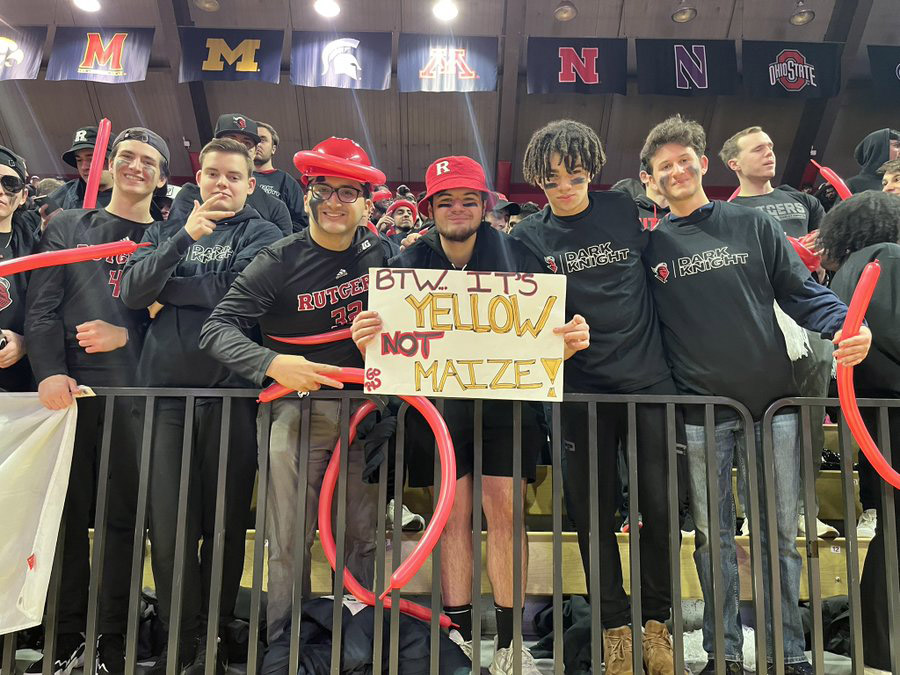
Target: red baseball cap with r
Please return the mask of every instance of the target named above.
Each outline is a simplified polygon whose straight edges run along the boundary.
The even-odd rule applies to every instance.
[[[433,197],[440,192],[453,189],[466,188],[486,193],[490,193],[483,168],[479,163],[469,157],[461,156],[450,156],[438,159],[428,167],[425,178],[426,188],[426,195],[418,203],[420,213],[430,214],[430,202]]]

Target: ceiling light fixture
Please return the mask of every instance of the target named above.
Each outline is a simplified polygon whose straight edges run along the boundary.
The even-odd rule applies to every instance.
[[[815,17],[815,11],[811,9],[806,8],[803,0],[798,0],[794,13],[790,16],[789,21],[793,26],[802,26],[811,22]]]
[[[557,21],[564,22],[570,21],[576,17],[578,13],[577,7],[575,5],[571,0],[561,0],[554,11],[554,16]]]
[[[215,12],[220,9],[220,5],[219,0],[193,0],[194,6],[201,10],[208,12]]]
[[[99,0],[73,0],[73,3],[76,8],[82,11],[89,12],[96,12],[100,10],[101,6]]]
[[[438,20],[446,22],[450,21],[456,18],[459,11],[456,3],[452,0],[438,0],[433,6],[433,14]]]
[[[691,21],[696,17],[698,13],[695,7],[686,4],[686,0],[681,0],[681,1],[677,9],[672,13],[671,17],[674,22],[683,24]]]
[[[337,0],[316,0],[314,4],[314,10],[322,16],[328,18],[335,18],[340,12],[340,7],[336,1]]]

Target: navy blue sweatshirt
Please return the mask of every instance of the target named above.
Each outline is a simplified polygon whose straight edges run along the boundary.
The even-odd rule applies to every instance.
[[[195,242],[184,228],[182,220],[157,222],[148,229],[143,240],[153,246],[139,249],[126,266],[122,284],[122,301],[133,309],[146,308],[157,300],[164,305],[148,327],[138,369],[138,384],[150,387],[205,387],[250,386],[248,381],[240,377],[199,349],[199,337],[202,326],[237,276],[253,259],[262,248],[282,238],[281,231],[273,224],[263,220],[252,207],[245,207],[229,220],[220,221],[212,233]]]
[[[50,375],[66,374],[89,386],[132,386],[136,384],[135,374],[143,336],[150,318],[146,309],[130,310],[120,299],[121,275],[129,256],[121,255],[82,263],[33,270],[28,286],[25,331],[31,365],[37,384]],[[140,242],[148,225],[120,218],[102,209],[74,209],[59,213],[49,223],[41,240],[39,252],[58,250],[113,242],[125,239]],[[129,338],[126,345],[110,352],[88,354],[76,338],[76,325],[93,320],[100,320],[128,329]]]
[[[760,419],[767,407],[777,399],[798,394],[784,340],[774,313],[774,301],[801,326],[829,338],[841,327],[848,308],[830,290],[812,281],[806,267],[788,242],[778,222],[761,211],[717,200],[681,219],[668,216],[652,234],[645,259],[668,358],[680,393],[730,397],[745,404],[756,419]],[[685,412],[690,423],[702,423],[702,409],[692,407]],[[724,409],[716,413],[718,420],[734,416]]]

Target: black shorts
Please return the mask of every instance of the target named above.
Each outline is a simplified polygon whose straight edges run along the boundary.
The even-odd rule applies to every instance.
[[[484,400],[482,408],[483,415],[482,469],[483,475],[513,477],[513,401]],[[406,428],[405,457],[408,468],[409,486],[414,487],[429,487],[434,483],[435,442],[433,434],[428,424],[416,410],[410,409],[406,414]],[[453,440],[457,466],[456,475],[458,479],[473,473],[474,461],[474,402],[470,400],[446,399],[444,405],[444,416]],[[543,446],[547,443],[547,433],[538,416],[544,414],[539,403],[521,402],[522,415],[521,436],[522,477],[530,482],[535,481],[537,460]]]

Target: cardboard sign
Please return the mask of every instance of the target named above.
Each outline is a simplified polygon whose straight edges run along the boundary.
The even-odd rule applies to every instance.
[[[369,345],[366,356],[365,390],[372,393],[467,398],[556,401],[562,400],[564,339],[552,331],[565,323],[565,275],[518,273],[375,268],[370,270],[369,308],[378,312],[383,320],[383,331]]]

